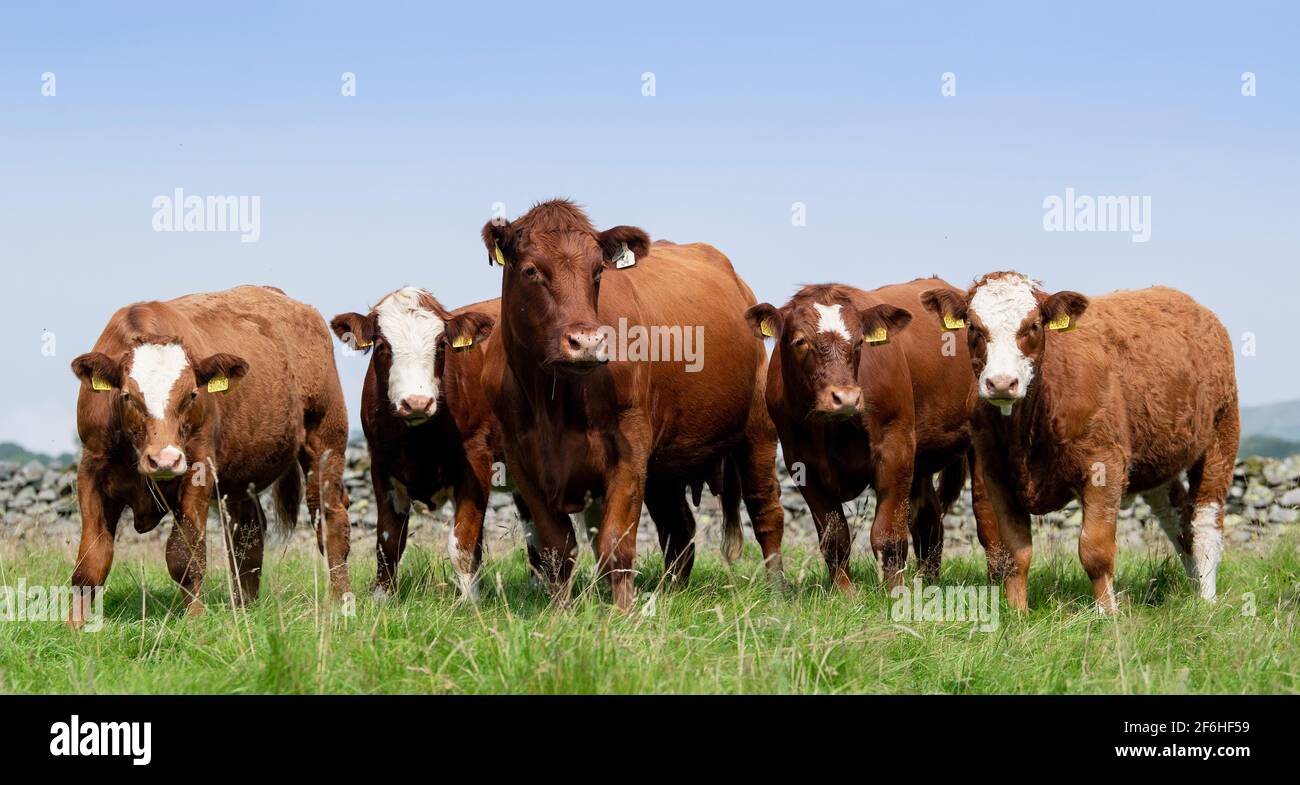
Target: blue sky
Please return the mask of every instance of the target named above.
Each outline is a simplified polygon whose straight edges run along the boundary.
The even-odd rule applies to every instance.
[[[7,379],[0,415],[0,439],[55,453],[73,447],[77,383],[67,364],[91,345],[113,310],[126,303],[250,283],[274,284],[329,315],[359,309],[404,283],[425,286],[450,306],[496,295],[500,275],[488,267],[477,233],[499,201],[512,218],[537,200],[566,195],[586,205],[597,225],[637,224],[661,239],[710,242],[726,252],[760,299],[782,303],[801,283],[837,280],[866,288],[937,272],[957,285],[991,269],[1019,268],[1055,288],[1090,293],[1161,283],[1183,288],[1219,314],[1237,341],[1252,332],[1258,352],[1237,359],[1243,404],[1298,398],[1294,304],[1300,278],[1300,229],[1294,192],[1300,173],[1300,12],[1291,4],[1089,3],[1077,10],[1044,3],[985,4],[518,4],[491,5],[224,3],[218,6],[67,4],[9,6],[0,25],[0,255],[10,338],[0,348]],[[152,199],[180,187],[188,194],[257,195],[261,200],[261,238],[245,244],[233,233],[154,233]],[[1151,241],[1134,244],[1127,233],[1044,232],[1043,200],[1071,188],[1078,194],[1150,196]],[[354,420],[365,359],[339,357]],[[807,205],[807,226],[791,226],[792,203]],[[339,95],[343,72],[356,74],[356,96]],[[1241,96],[1242,73],[1255,73],[1257,95]],[[940,95],[943,73],[956,76],[956,96]],[[55,74],[57,95],[40,93],[45,72]],[[655,74],[655,96],[641,95],[644,72]],[[56,339],[53,357],[41,352],[47,331]]]

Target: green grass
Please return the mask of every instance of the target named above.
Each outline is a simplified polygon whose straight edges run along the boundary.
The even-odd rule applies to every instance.
[[[1211,606],[1195,599],[1178,565],[1153,553],[1122,553],[1118,582],[1122,612],[1117,619],[1100,618],[1091,608],[1091,589],[1073,553],[1038,557],[1031,578],[1031,613],[1019,617],[1002,606],[997,631],[983,633],[967,622],[894,622],[869,561],[854,564],[859,593],[847,598],[825,590],[825,570],[816,554],[786,551],[788,587],[780,592],[767,584],[752,544],[741,564],[729,569],[712,553],[702,553],[688,590],[655,594],[654,612],[624,616],[609,608],[604,590],[590,587],[590,554],[585,554],[575,603],[559,610],[529,585],[521,551],[488,562],[479,607],[456,603],[450,566],[442,554],[413,545],[402,566],[403,584],[398,596],[380,605],[364,591],[374,572],[373,556],[364,548],[354,548],[353,585],[357,591],[353,616],[325,600],[320,564],[310,552],[278,549],[268,561],[262,597],[249,611],[231,611],[224,567],[211,567],[205,592],[206,616],[183,618],[179,593],[163,567],[160,545],[151,559],[117,562],[108,586],[102,630],[74,634],[58,622],[0,622],[0,692],[161,693],[1293,693],[1300,691],[1297,618],[1300,603],[1300,554],[1291,535],[1265,556],[1230,550],[1219,574],[1220,600]],[[71,570],[63,548],[19,544],[0,555],[0,584],[64,584]],[[981,556],[946,561],[942,584],[984,584]],[[638,586],[645,593],[661,577],[661,561],[641,558]],[[1247,592],[1254,595],[1255,616],[1244,615]]]

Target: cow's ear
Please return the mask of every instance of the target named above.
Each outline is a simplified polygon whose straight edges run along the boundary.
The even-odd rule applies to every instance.
[[[761,338],[775,337],[780,334],[783,327],[783,321],[780,311],[768,303],[760,303],[747,309],[745,317],[755,335]]]
[[[340,341],[352,349],[365,351],[372,348],[377,332],[374,316],[350,312],[337,315],[331,321],[330,327]]]
[[[951,330],[966,326],[967,312],[967,304],[964,298],[953,290],[944,288],[937,288],[923,292],[920,297],[922,303],[925,308],[939,317],[945,328]]]
[[[638,227],[628,226],[617,226],[600,233],[597,238],[606,262],[612,262],[618,267],[632,266],[636,260],[645,256],[649,253],[650,239],[647,233]],[[622,250],[625,245],[633,256],[629,263],[626,259],[626,255]]]
[[[494,218],[485,224],[481,234],[488,253],[489,265],[507,266],[515,257],[517,250],[517,242],[516,233],[511,223],[503,218]]]
[[[120,389],[122,382],[122,362],[99,352],[91,352],[79,356],[72,361],[71,368],[75,375],[94,390],[99,391],[114,389]]]
[[[1088,297],[1073,291],[1061,291],[1047,296],[1040,301],[1039,307],[1045,324],[1050,330],[1065,331],[1075,328],[1078,317],[1082,315],[1088,306]]]
[[[248,370],[248,363],[242,358],[228,353],[217,353],[198,361],[194,365],[196,379],[200,385],[206,385],[209,393],[222,393],[235,388],[240,380]]]
[[[880,304],[862,310],[859,314],[863,329],[863,342],[870,344],[884,343],[907,327],[913,319],[911,311],[888,304]]]
[[[467,350],[473,347],[490,336],[497,320],[489,314],[474,311],[470,311],[453,316],[446,321],[444,334],[447,338],[448,343],[454,350]]]

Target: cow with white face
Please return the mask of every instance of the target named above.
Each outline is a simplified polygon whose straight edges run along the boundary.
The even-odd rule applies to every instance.
[[[1233,348],[1227,332],[1215,315],[1183,293],[1161,287],[1088,298],[1072,291],[1049,293],[1023,274],[1002,271],[981,277],[964,295],[945,288],[925,292],[921,302],[947,326],[966,327],[971,365],[981,399],[991,405],[978,408],[972,419],[977,464],[997,515],[1002,542],[1014,563],[1006,586],[1011,606],[1026,609],[1026,579],[1031,557],[1030,516],[1052,512],[1077,498],[1084,511],[1078,552],[1101,609],[1109,614],[1118,611],[1113,588],[1116,519],[1122,498],[1131,493],[1144,494],[1204,598],[1213,600],[1222,545],[1222,517],[1238,446],[1239,430]]]
[[[372,353],[362,393],[361,419],[371,456],[371,476],[378,507],[376,596],[385,597],[395,590],[398,565],[406,544],[412,500],[436,509],[452,496],[455,504],[455,520],[448,538],[449,554],[465,597],[476,600],[482,549],[482,525],[491,487],[494,462],[502,461],[495,422],[481,394],[482,345],[488,340],[500,310],[499,300],[482,302],[449,312],[426,290],[408,286],[384,297],[366,314],[346,313],[336,316],[330,325],[340,340],[351,348]]]
[[[312,520],[322,521],[321,544],[329,559],[332,587],[338,596],[347,591],[348,507],[341,480],[348,425],[328,331],[319,313],[272,288],[249,286],[222,292],[191,295],[164,302],[139,302],[116,311],[91,351],[74,359],[71,369],[82,382],[77,411],[78,429],[84,448],[77,475],[83,534],[72,585],[85,589],[102,586],[111,564],[114,534],[122,511],[131,506],[136,530],[150,531],[170,512],[176,520],[166,545],[169,571],[182,588],[187,609],[196,614],[206,562],[205,532],[209,503],[220,493],[232,518],[230,552],[236,602],[252,601],[259,591],[265,518],[256,493],[273,487],[283,525],[293,525],[303,493],[300,469],[314,478],[306,493]],[[83,608],[77,602],[69,621],[79,626]]]

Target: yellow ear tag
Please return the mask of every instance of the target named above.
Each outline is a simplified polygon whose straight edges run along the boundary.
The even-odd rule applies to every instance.
[[[107,391],[112,389],[112,386],[104,380],[98,377],[92,377],[91,385],[93,390],[98,391]]]
[[[1048,329],[1055,331],[1068,331],[1074,328],[1069,314],[1064,314],[1048,322]]]
[[[505,267],[506,265],[506,261],[502,252],[498,244],[494,243],[494,250],[495,260],[498,265]]]
[[[871,344],[884,343],[887,339],[887,332],[885,327],[881,326],[875,329],[870,335],[864,335],[863,342]]]
[[[354,342],[357,349],[364,349],[369,348],[373,345],[373,341],[368,341],[364,339],[360,338],[354,336]]]
[[[224,375],[219,375],[209,380],[207,387],[208,393],[219,393],[229,390],[229,379]]]
[[[768,337],[774,337],[774,333],[770,324],[767,320],[763,320],[760,324],[760,330],[763,336]]]
[[[461,349],[469,347],[473,345],[473,338],[468,335],[461,335],[453,339],[451,346],[455,349]]]
[[[954,330],[964,328],[966,325],[965,321],[950,314],[945,314],[943,320],[944,328],[948,330]]]

